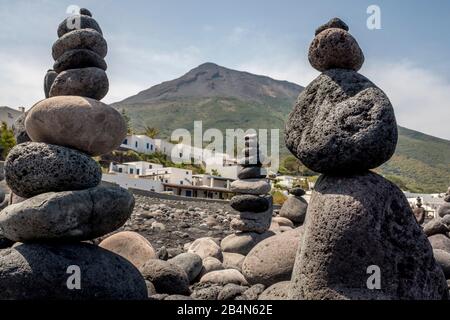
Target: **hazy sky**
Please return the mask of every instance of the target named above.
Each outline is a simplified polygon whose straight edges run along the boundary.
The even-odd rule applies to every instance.
[[[360,72],[370,78],[388,94],[394,106],[399,124],[417,130],[450,140],[450,0],[423,1],[307,0],[178,0],[138,1],[98,0],[94,1],[36,0],[0,0],[0,105],[28,108],[43,97],[42,80],[46,70],[52,67],[51,47],[56,38],[57,25],[65,18],[68,5],[76,5],[89,8],[102,28],[110,49],[107,57],[110,91],[104,102],[116,102],[158,83],[176,78],[203,62],[213,62],[226,67],[270,76],[277,79],[291,81],[305,86],[319,74],[307,63],[307,49],[314,35],[315,28],[332,17],[338,16],[348,23],[351,32],[359,42],[366,56],[366,63]],[[381,30],[369,30],[366,25],[368,5],[377,4],[381,10]]]

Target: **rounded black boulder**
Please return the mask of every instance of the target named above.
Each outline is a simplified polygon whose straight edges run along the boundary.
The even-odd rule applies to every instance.
[[[55,62],[53,68],[57,73],[70,69],[75,69],[91,67],[95,67],[103,70],[107,70],[107,64],[103,58],[93,51],[86,49],[74,49],[66,52],[58,58]]]
[[[10,151],[5,163],[5,177],[8,185],[15,194],[25,198],[29,198],[42,193],[85,189],[97,186],[101,180],[101,169],[97,162],[85,154],[75,150],[59,146],[42,143],[28,142],[16,146]]]
[[[120,256],[96,246],[84,243],[51,245],[43,244],[22,244],[9,249],[0,250],[0,300],[7,300],[142,300],[147,299],[147,290],[145,281],[137,269],[129,262]],[[76,284],[77,270],[79,271],[80,289],[73,288]]]
[[[398,138],[397,126],[393,108],[388,98],[382,90],[377,87],[368,79],[354,71],[339,69],[334,69],[325,72],[313,81],[300,95],[294,109],[286,122],[285,139],[287,147],[302,163],[313,171],[329,174],[337,174],[361,172],[377,167],[390,159],[394,153]]]
[[[306,220],[302,245],[297,254],[291,283],[290,298],[311,300],[334,299],[374,299],[411,300],[446,299],[448,295],[446,280],[440,267],[435,261],[430,243],[415,219],[409,204],[402,191],[391,182],[374,173],[366,173],[361,175],[345,176],[321,176],[317,182],[308,209],[308,216]],[[380,290],[371,290],[367,285],[370,275],[374,274],[377,266],[381,269]]]
[[[89,29],[93,29],[102,34],[102,31],[99,25],[95,19],[88,15],[84,15],[80,14],[81,15],[73,15],[63,20],[58,27],[57,32],[59,38],[60,38],[69,32],[76,30]]]
[[[240,212],[254,212],[256,213],[263,212],[269,209],[271,202],[265,197],[258,196],[252,195],[237,195],[232,198],[230,202],[230,206],[234,209]]]

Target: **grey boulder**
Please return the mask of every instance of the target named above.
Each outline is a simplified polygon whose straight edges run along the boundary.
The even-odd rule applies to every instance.
[[[19,242],[36,241],[78,241],[94,239],[109,233],[121,227],[131,215],[134,205],[134,198],[127,190],[117,187],[100,187],[77,191],[68,191],[56,193],[45,193],[9,206],[0,212],[0,228],[6,238]]]
[[[445,202],[439,207],[438,211],[438,215],[439,217],[443,217],[447,215],[450,215],[450,204],[449,202]]]
[[[443,272],[435,260],[429,241],[417,223],[407,200],[401,190],[391,182],[374,173],[366,173],[361,175],[347,176],[321,176],[317,182],[309,205],[302,244],[297,254],[291,283],[290,298],[312,300],[321,299],[384,299],[401,300],[405,299],[420,300],[447,299],[448,291]],[[378,266],[381,270],[381,289],[376,290],[369,289],[367,282],[372,273],[368,273],[370,266]]]
[[[108,77],[103,69],[92,67],[87,67],[89,68],[73,69],[64,71],[58,74],[50,90],[50,97],[61,96],[80,96],[100,100],[104,98],[108,92],[109,86]]]
[[[57,60],[66,52],[77,49],[85,49],[93,51],[104,59],[107,54],[108,49],[106,41],[100,33],[95,30],[91,29],[83,29],[81,30],[75,30],[70,32],[66,34],[62,37],[57,40],[53,45],[52,50],[52,55],[55,61]]]
[[[138,270],[129,262],[117,255],[93,245],[81,243],[74,244],[21,244],[10,249],[0,250],[0,300],[7,300],[139,300],[147,300],[147,290],[145,282]],[[77,269],[80,273],[81,285],[80,289],[74,288]]]
[[[286,123],[285,141],[288,148],[305,166],[317,172],[332,174],[337,174],[361,172],[377,167],[390,159],[394,153],[398,137],[396,121],[392,105],[383,91],[377,87],[368,79],[354,71],[338,69],[334,69],[323,73],[317,78],[301,93],[295,106]]]
[[[92,50],[84,49],[75,49],[66,52],[58,58],[55,62],[53,68],[57,73],[70,69],[75,69],[91,67],[95,67],[103,70],[107,70],[107,65],[104,59]]]
[[[78,151],[60,146],[33,142],[27,142],[16,146],[11,150],[6,159],[5,166],[5,177],[8,184],[11,189],[15,194],[25,198],[29,198],[42,193],[88,189],[97,186],[101,180],[101,169],[98,163],[88,156]]]
[[[237,195],[232,198],[230,202],[230,206],[234,209],[240,212],[246,212],[244,211],[253,212],[263,212],[267,210],[271,205],[271,198],[270,200],[266,197],[257,196],[253,195]]]

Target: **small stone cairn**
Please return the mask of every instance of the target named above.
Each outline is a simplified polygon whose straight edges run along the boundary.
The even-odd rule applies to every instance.
[[[134,205],[134,198],[126,189],[99,186],[101,179],[101,168],[91,157],[110,152],[120,145],[126,134],[126,124],[119,112],[99,101],[108,92],[105,57],[107,52],[107,47],[100,28],[87,9],[81,9],[80,14],[65,19],[58,27],[58,39],[53,46],[54,68],[45,78],[45,93],[48,98],[35,104],[24,119],[25,128],[31,142],[25,137],[8,155],[5,165],[5,175],[8,186],[18,199],[0,212],[0,232],[4,237],[17,243],[12,248],[0,250],[0,299],[146,299],[147,293],[145,281],[139,272],[129,261],[109,251],[86,242],[109,233],[121,227],[131,215]]]
[[[295,107],[286,124],[286,146],[304,164],[311,169],[322,174],[316,184],[308,207],[303,239],[297,254],[288,296],[295,299],[444,299],[448,296],[446,281],[442,269],[435,261],[430,243],[418,224],[406,198],[399,188],[384,178],[370,171],[390,159],[395,150],[398,136],[393,108],[386,94],[369,80],[357,72],[363,64],[364,56],[356,40],[350,35],[348,26],[341,19],[335,18],[319,28],[309,50],[309,60],[312,66],[322,72],[300,95]]]

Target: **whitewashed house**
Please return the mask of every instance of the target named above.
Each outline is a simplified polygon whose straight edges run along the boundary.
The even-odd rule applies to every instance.
[[[156,150],[155,139],[149,138],[148,136],[144,135],[127,135],[123,142],[121,146],[123,148],[132,150],[136,152],[147,154],[151,154],[155,152]]]

